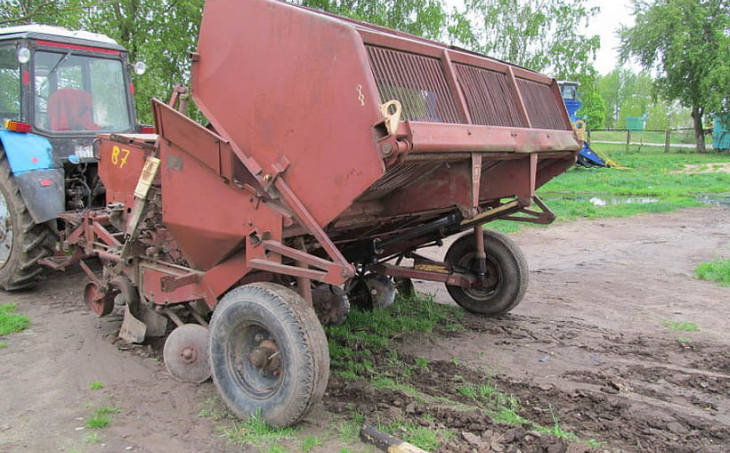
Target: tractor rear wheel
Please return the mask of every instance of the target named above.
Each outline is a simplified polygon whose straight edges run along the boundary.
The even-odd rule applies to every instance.
[[[517,245],[505,235],[492,231],[483,231],[487,265],[487,276],[490,281],[495,282],[488,287],[464,288],[457,286],[446,285],[447,290],[456,303],[468,311],[475,313],[494,316],[508,312],[518,305],[524,296],[528,283],[528,269],[526,259]],[[447,251],[445,261],[454,271],[471,272],[475,269],[476,254],[475,247],[475,240],[473,234],[467,234],[456,240]]]
[[[0,148],[0,288],[9,291],[22,289],[32,286],[37,282],[44,270],[37,262],[42,258],[49,256],[53,253],[53,233],[46,225],[36,224],[33,220],[20,194],[18,186],[13,178],[4,152]]]
[[[210,365],[214,382],[222,398],[233,412],[243,419],[258,414],[269,424],[279,427],[289,426],[299,421],[323,396],[329,376],[329,355],[326,335],[312,307],[295,291],[277,284],[262,282],[238,287],[223,297],[213,314],[210,326]]]

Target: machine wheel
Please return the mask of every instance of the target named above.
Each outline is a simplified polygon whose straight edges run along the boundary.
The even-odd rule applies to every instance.
[[[497,232],[483,230],[485,248],[487,259],[487,274],[496,276],[496,282],[492,287],[478,288],[466,288],[446,285],[447,290],[456,303],[468,311],[486,315],[498,315],[508,312],[519,304],[525,294],[528,283],[528,269],[526,260],[519,248],[511,239]],[[447,251],[445,261],[454,269],[472,270],[475,256],[475,241],[472,234],[467,234],[456,240]]]
[[[241,418],[246,418],[260,411],[262,418],[271,425],[279,427],[289,426],[299,421],[324,394],[329,375],[329,354],[326,336],[312,307],[293,290],[273,283],[261,282],[238,287],[223,297],[213,314],[210,326],[210,365],[214,382],[222,398],[233,412]]]
[[[208,329],[198,324],[185,324],[174,329],[165,341],[163,352],[164,362],[169,373],[176,379],[183,382],[200,383],[211,377],[209,360]]]
[[[410,278],[394,278],[394,281],[397,293],[404,297],[411,297],[416,295],[415,286]]]
[[[22,198],[18,187],[12,176],[4,152],[0,148],[0,288],[9,291],[23,289],[34,285],[41,275],[44,269],[38,264],[39,259],[52,255],[53,233],[44,225],[35,224]]]
[[[370,273],[362,277],[358,277],[357,280],[349,291],[348,296],[352,304],[361,310],[369,311],[375,309],[383,309],[391,306],[394,302],[397,289],[393,279],[385,275]]]

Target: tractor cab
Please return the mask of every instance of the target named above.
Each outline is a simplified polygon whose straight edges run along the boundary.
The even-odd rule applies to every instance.
[[[127,51],[111,39],[103,35],[41,25],[0,28],[0,288],[8,290],[24,288],[33,284],[42,271],[38,263],[39,259],[53,253],[58,226],[57,218],[63,212],[105,205],[105,189],[99,177],[94,145],[98,133],[135,133],[137,129]],[[137,74],[143,72],[143,64],[135,67]]]
[[[71,31],[58,27],[39,25],[29,25],[0,29],[0,121],[14,120],[31,129],[31,133],[47,138],[53,147],[53,157],[57,164],[68,162],[75,163],[93,160],[92,144],[96,134],[106,132],[135,132],[135,116],[132,85],[128,68],[128,55],[125,49],[106,36],[87,32]]]
[[[562,97],[572,123],[580,120],[576,113],[582,105],[578,92],[579,84],[578,82],[566,81],[560,81],[559,85]]]

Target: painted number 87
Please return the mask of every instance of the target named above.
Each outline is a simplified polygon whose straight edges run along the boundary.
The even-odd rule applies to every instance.
[[[127,159],[131,151],[127,149],[121,149],[117,146],[114,146],[112,150],[111,159],[113,165],[121,169],[127,163]]]

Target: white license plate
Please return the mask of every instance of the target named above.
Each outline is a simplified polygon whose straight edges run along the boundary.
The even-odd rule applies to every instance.
[[[92,159],[95,157],[94,154],[93,145],[77,145],[75,148],[75,155],[81,159]]]

